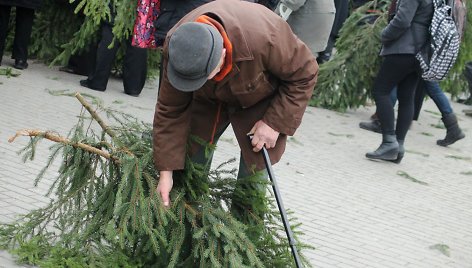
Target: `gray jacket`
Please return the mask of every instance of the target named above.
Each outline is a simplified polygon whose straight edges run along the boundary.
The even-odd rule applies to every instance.
[[[433,5],[432,0],[398,0],[396,12],[395,16],[381,33],[381,41],[383,45],[380,55],[383,56],[393,54],[417,54],[423,46],[429,41],[429,29],[433,13]]]
[[[334,0],[280,0],[280,2],[284,4],[289,8],[293,10],[287,21],[293,31],[310,49],[315,56],[319,52],[325,50],[333,24],[335,15],[335,9]]]

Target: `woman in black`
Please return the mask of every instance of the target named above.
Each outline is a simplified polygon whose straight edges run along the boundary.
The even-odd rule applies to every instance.
[[[382,49],[380,55],[384,57],[383,62],[374,83],[373,93],[376,105],[376,112],[380,120],[383,136],[381,145],[376,151],[365,154],[367,158],[400,162],[404,154],[403,144],[409,127],[412,121],[414,112],[414,95],[416,86],[420,78],[420,72],[419,64],[414,55],[424,48],[429,39],[429,32],[428,28],[431,22],[433,11],[433,5],[432,0],[397,0],[395,15],[381,34]],[[398,89],[397,97],[399,103],[396,128],[394,121],[394,111],[390,96],[391,91],[396,85]]]

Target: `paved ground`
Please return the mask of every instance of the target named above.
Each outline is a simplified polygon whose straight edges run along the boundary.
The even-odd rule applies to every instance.
[[[453,102],[454,108],[459,116],[461,126],[468,137],[447,149],[435,145],[436,139],[444,136],[446,130],[433,127],[440,122],[437,110],[431,101],[426,101],[419,122],[414,123],[408,135],[406,143],[407,153],[401,164],[370,161],[363,157],[365,153],[376,148],[380,141],[380,135],[357,128],[359,121],[367,119],[374,109],[370,107],[342,113],[316,108],[308,108],[303,122],[294,139],[290,140],[286,153],[280,163],[274,167],[286,207],[292,209],[303,225],[306,235],[303,240],[317,249],[305,252],[315,267],[413,267],[422,268],[439,267],[472,268],[472,117],[466,117],[461,111],[468,107]],[[14,78],[0,77],[0,222],[10,222],[18,215],[43,205],[47,199],[43,197],[51,181],[45,180],[35,188],[32,183],[47,158],[49,143],[40,144],[35,162],[23,163],[16,152],[26,144],[28,138],[20,138],[11,144],[6,141],[15,131],[26,128],[52,129],[65,136],[76,122],[81,106],[75,98],[50,94],[60,90],[77,91],[97,96],[107,104],[134,114],[145,121],[151,122],[156,98],[156,82],[149,82],[139,98],[129,97],[123,93],[121,81],[113,79],[104,93],[96,92],[80,87],[77,82],[84,77],[64,73],[48,68],[42,64],[32,62],[29,69],[21,72],[21,76]],[[239,154],[232,132],[228,131],[220,142],[214,163],[219,163]],[[8,253],[0,251],[0,267],[18,267]],[[13,62],[5,57],[3,63],[7,66]]]

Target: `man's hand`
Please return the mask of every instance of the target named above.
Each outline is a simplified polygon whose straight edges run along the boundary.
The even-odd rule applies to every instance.
[[[279,132],[273,129],[261,120],[259,120],[253,127],[249,133],[249,134],[253,134],[252,143],[254,152],[258,152],[262,149],[264,145],[268,149],[275,147],[279,134]]]
[[[160,195],[163,201],[163,203],[165,207],[169,207],[170,203],[170,199],[169,194],[173,186],[173,176],[172,178],[173,172],[171,171],[160,171],[160,176],[158,185],[156,190]]]

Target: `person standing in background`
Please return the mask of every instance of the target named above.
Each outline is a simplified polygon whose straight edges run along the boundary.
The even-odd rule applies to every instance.
[[[126,49],[123,61],[123,79],[124,93],[134,97],[138,97],[144,86],[147,74],[147,49],[132,46],[131,37],[127,40],[116,40],[113,31],[114,21],[116,14],[112,14],[110,20],[101,22],[100,32],[101,32],[100,40],[96,52],[96,58],[93,70],[88,76],[88,78],[80,81],[80,85],[96,91],[105,91],[107,87],[108,82],[116,55],[121,44],[126,46]],[[110,44],[113,47],[109,48]]]
[[[318,65],[330,60],[339,32],[348,16],[349,12],[349,0],[336,0],[334,1],[336,12],[333,25],[330,34],[327,44],[326,49],[320,52],[317,58]]]
[[[318,53],[324,51],[327,45],[334,20],[336,11],[334,0],[280,0],[279,6],[277,7],[276,12],[280,15],[280,10],[284,11],[287,7],[291,12],[287,20],[287,22],[294,33],[308,46],[315,57],[318,57]]]
[[[29,66],[27,62],[28,56],[28,47],[30,40],[34,18],[35,10],[41,6],[43,0],[0,0],[0,66],[2,61],[9,25],[11,9],[14,5],[16,8],[16,23],[14,41],[13,45],[12,58],[15,59],[14,68],[19,69],[25,69]]]

